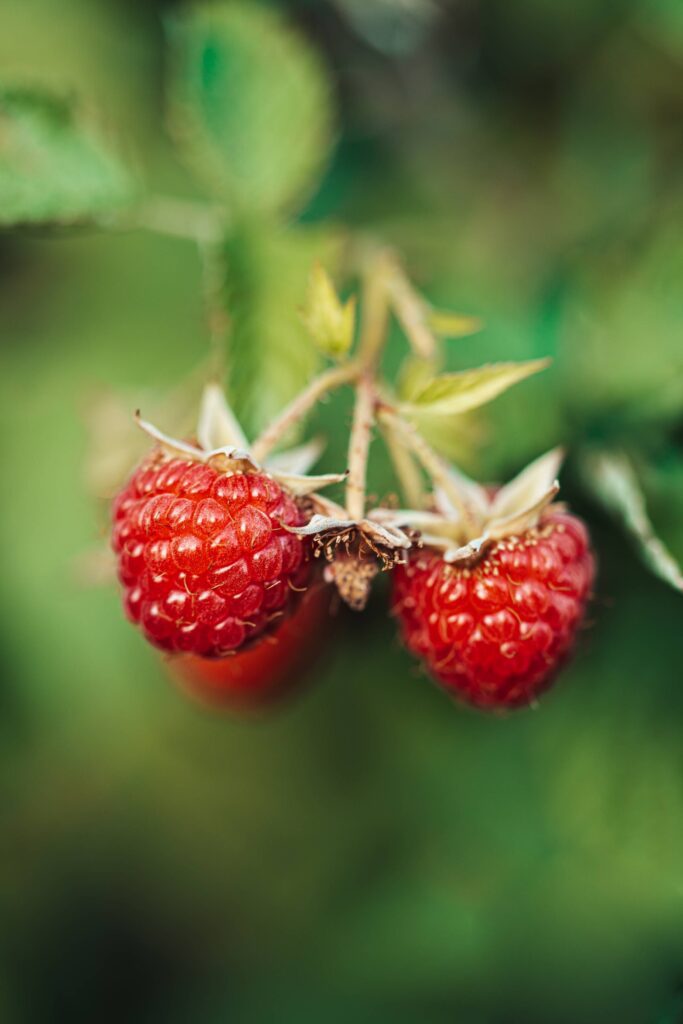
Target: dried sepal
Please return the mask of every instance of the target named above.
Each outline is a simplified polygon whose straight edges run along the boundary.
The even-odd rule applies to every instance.
[[[319,459],[326,445],[321,437],[315,437],[304,443],[288,449],[268,455],[267,462],[271,470],[283,473],[306,474]]]
[[[467,511],[467,521],[477,526],[481,526],[488,518],[490,507],[489,497],[485,488],[452,465],[447,468],[447,476],[449,488],[437,485],[434,494],[436,508],[451,521],[463,521],[463,528],[466,528],[462,511],[464,507]],[[453,499],[454,492],[460,495],[457,505]]]
[[[526,506],[518,512],[511,513],[509,516],[500,518],[493,517],[488,522],[488,534],[493,539],[501,539],[510,535],[524,532],[536,525],[543,510],[550,505],[559,492],[559,484],[556,480],[533,504]]]
[[[201,401],[197,430],[198,442],[201,448],[208,450],[231,446],[239,449],[248,450],[248,441],[243,431],[227,401],[223,390],[218,384],[210,383],[204,389]]]
[[[365,541],[374,552],[379,555],[399,549],[408,550],[412,544],[411,537],[397,525],[388,522],[382,523],[368,517],[357,520],[347,518],[341,515],[333,516],[315,513],[306,524],[298,527],[286,526],[288,531],[299,536],[313,537],[323,547],[330,541],[334,542],[336,537],[344,537],[346,541],[355,535],[361,542]]]
[[[372,580],[380,570],[386,570],[403,561],[415,541],[415,533],[404,530],[391,520],[389,510],[375,510],[381,513],[376,517],[371,513],[360,519],[350,518],[343,507],[315,493],[310,499],[312,515],[303,526],[282,525],[288,532],[311,539],[315,556],[324,558],[328,563],[325,573],[329,582],[333,582],[343,600],[354,610],[361,610],[367,602]],[[382,516],[381,512],[388,512],[387,518]]]
[[[276,470],[271,465],[266,464],[265,469],[272,477],[288,489],[294,496],[302,496],[309,495],[322,488],[343,482],[347,476],[347,472],[340,474],[329,474],[309,475],[289,473]]]
[[[457,548],[450,546],[445,547],[444,552],[444,559],[448,564],[470,565],[480,557],[491,542],[491,538],[488,534],[484,534],[480,537],[476,538]]]
[[[165,434],[149,422],[141,418],[140,414],[136,412],[136,421],[142,430],[159,443],[162,448],[172,455],[180,455],[193,461],[207,463],[220,457],[233,462],[242,462],[247,464],[254,470],[258,469],[247,451],[231,445],[215,448],[205,449],[171,437]]]
[[[490,539],[488,534],[473,538],[464,543],[463,525],[459,516],[450,517],[439,512],[407,509],[397,510],[378,508],[368,514],[371,518],[383,524],[385,528],[392,526],[401,530],[410,529],[414,544],[417,536],[421,545],[431,547],[441,551],[446,561],[467,562],[479,554]]]
[[[490,506],[491,515],[498,519],[508,517],[523,510],[532,508],[548,494],[557,483],[557,479],[564,457],[564,450],[556,447],[533,461],[512,480],[497,491]]]
[[[136,413],[137,424],[168,453],[202,463],[217,462],[229,470],[238,468],[266,472],[297,496],[309,495],[321,488],[344,481],[347,473],[310,475],[305,472],[319,455],[321,448],[318,440],[266,459],[262,466],[251,457],[245,436],[221,390],[216,384],[208,384],[204,390],[200,410],[196,444],[170,437]]]
[[[389,524],[419,532],[421,544],[440,550],[445,561],[456,564],[470,564],[478,559],[488,546],[507,537],[523,533],[537,525],[545,508],[551,504],[559,491],[557,476],[563,455],[561,449],[554,449],[537,459],[508,484],[493,494],[451,466],[449,473],[449,492],[442,488],[435,488],[433,510],[400,510],[378,509],[368,514],[385,526]],[[473,513],[466,518],[462,514],[463,506]],[[452,500],[459,495],[459,501]]]
[[[326,516],[316,512],[306,524],[299,526],[284,526],[287,531],[302,537],[324,537],[325,535],[340,534],[354,529],[357,524],[354,520]]]

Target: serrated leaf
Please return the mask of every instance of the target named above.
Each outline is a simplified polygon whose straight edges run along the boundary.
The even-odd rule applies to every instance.
[[[482,330],[483,322],[477,317],[433,309],[428,312],[427,321],[429,326],[434,333],[442,337],[452,339],[466,337]]]
[[[87,219],[128,202],[134,193],[132,179],[124,167],[80,117],[73,103],[38,90],[4,88],[0,92],[0,226],[45,223],[71,223]]]
[[[584,458],[584,473],[593,493],[606,509],[616,515],[637,542],[644,561],[655,574],[677,590],[683,592],[683,571],[656,533],[647,513],[646,500],[634,469],[627,455],[622,452],[605,452],[592,453]]]
[[[494,399],[515,384],[549,366],[549,360],[534,360],[525,362],[492,364],[460,372],[442,374],[432,380],[408,403],[404,403],[403,412],[438,416],[452,416],[468,412]]]
[[[417,357],[412,354],[404,359],[399,370],[396,386],[396,390],[400,399],[405,402],[410,402],[425,389],[429,383],[434,380],[437,370],[437,366],[434,360]]]
[[[323,354],[335,359],[343,358],[350,351],[354,337],[356,314],[356,301],[354,296],[342,304],[328,274],[321,264],[315,263],[311,271],[306,304],[302,311],[302,319],[319,351]]]
[[[313,188],[328,157],[332,132],[332,108],[328,78],[315,50],[274,11],[246,2],[206,3],[192,7],[186,15],[169,23],[173,56],[169,95],[170,123],[177,143],[195,172],[228,202],[252,210],[272,211],[290,206]]]

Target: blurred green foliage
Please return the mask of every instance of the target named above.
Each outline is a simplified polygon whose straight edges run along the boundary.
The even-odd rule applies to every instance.
[[[248,720],[199,712],[168,685],[164,664],[123,620],[114,588],[91,589],[79,576],[84,556],[106,532],[106,513],[88,494],[86,410],[103,388],[161,399],[210,354],[201,301],[205,286],[195,244],[121,226],[121,230],[20,231],[0,236],[0,404],[5,491],[1,509],[3,678],[1,688],[0,1021],[38,1021],[358,1021],[559,1024],[674,1022],[683,1014],[683,719],[681,597],[645,570],[627,539],[583,489],[576,461],[569,463],[564,492],[592,524],[601,566],[598,594],[580,653],[538,710],[498,719],[455,708],[416,669],[396,641],[381,585],[366,615],[337,614],[326,658],[306,694],[276,714]],[[273,80],[251,83],[261,63],[246,35],[232,69],[230,119],[214,119],[224,154],[237,145],[239,181],[252,185],[248,133],[288,171],[267,177],[262,210],[246,198],[235,207],[224,259],[233,329],[227,356],[235,402],[252,430],[296,391],[317,360],[297,319],[312,259],[335,263],[340,225],[393,243],[434,306],[481,316],[486,330],[449,346],[449,369],[553,355],[553,367],[496,401],[461,446],[465,468],[486,479],[502,477],[557,442],[578,453],[602,446],[627,450],[645,490],[652,519],[678,559],[683,556],[682,23],[676,0],[588,0],[564,5],[548,0],[304,2],[250,4],[293,76],[274,95],[279,117],[271,130],[246,122],[252,87],[269,103]],[[0,9],[0,65],[4,84],[73,93],[100,115],[101,129],[150,193],[202,197],[165,134],[165,20],[178,25],[179,5],[84,0],[6,0]],[[342,393],[318,410],[310,427],[329,436],[327,467],[343,463],[350,397]],[[372,486],[382,496],[395,487],[380,449],[372,452]],[[336,148],[326,148],[328,88],[338,107]],[[314,187],[326,158],[331,164],[308,206],[294,219],[292,202]],[[397,332],[386,361],[396,367],[405,352]],[[318,117],[321,141],[298,142]],[[278,41],[277,14],[297,29]]]
[[[179,146],[200,175],[235,207],[252,214],[288,206],[302,189],[307,190],[327,155],[331,128],[330,87],[316,51],[297,38],[282,21],[257,5],[209,3],[193,7],[178,21],[169,19],[172,49],[170,83],[170,122]]]
[[[3,139],[0,167],[0,223],[8,225],[50,221],[69,222],[131,200],[132,185],[124,169],[96,144],[78,123],[76,113],[67,102],[21,90],[7,90],[0,97],[0,129]]]

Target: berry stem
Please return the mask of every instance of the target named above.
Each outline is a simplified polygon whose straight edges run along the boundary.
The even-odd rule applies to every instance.
[[[427,504],[425,491],[421,474],[416,464],[413,454],[410,449],[406,447],[394,426],[385,421],[380,424],[384,441],[396,474],[400,483],[408,507],[415,509],[424,509]]]
[[[387,278],[387,288],[392,308],[404,331],[415,356],[422,360],[433,361],[437,355],[437,345],[436,340],[425,319],[425,303],[412,286],[400,265],[392,259],[389,264]]]
[[[253,444],[251,449],[254,460],[260,464],[279,442],[289,429],[301,420],[312,407],[323,397],[332,391],[353,380],[358,376],[359,366],[355,360],[329,369],[318,376],[298,395],[282,411]]]
[[[346,511],[349,518],[358,521],[364,519],[366,499],[368,455],[375,418],[375,408],[378,396],[375,380],[378,363],[387,338],[389,311],[389,282],[393,269],[393,261],[389,249],[378,249],[372,256],[364,272],[362,286],[362,324],[358,352],[360,374],[356,383],[356,396],[348,450],[348,476],[346,490]]]
[[[447,462],[434,450],[422,436],[416,427],[391,408],[384,404],[378,412],[378,419],[394,431],[397,440],[402,440],[413,452],[435,485],[442,489],[461,516],[464,529],[468,536],[477,536],[480,526],[476,513],[464,497],[461,490],[452,479]]]
[[[112,230],[145,230],[165,236],[189,240],[199,244],[203,242],[219,243],[225,236],[227,225],[224,211],[218,206],[198,201],[160,195],[154,195],[130,210],[100,218],[101,227]]]
[[[375,253],[363,276],[362,293],[362,323],[358,357],[363,368],[367,370],[374,368],[379,358],[387,336],[389,306],[388,297],[388,280],[391,270],[391,260],[387,250],[382,249]]]
[[[364,518],[365,507],[367,464],[373,424],[376,395],[374,383],[370,372],[362,374],[356,385],[356,397],[348,453],[348,468],[349,472],[346,489],[346,510],[349,518],[358,521]]]

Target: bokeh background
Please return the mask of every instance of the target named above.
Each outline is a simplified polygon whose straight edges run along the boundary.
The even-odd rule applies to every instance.
[[[292,702],[261,716],[213,715],[188,702],[168,681],[164,663],[123,620],[114,586],[93,586],[83,566],[105,533],[106,509],[92,494],[93,466],[135,435],[111,413],[109,435],[97,413],[118,394],[129,411],[140,398],[162,403],[208,358],[200,266],[193,243],[143,230],[18,231],[0,235],[0,417],[2,421],[0,775],[0,1019],[4,1022],[390,1022],[675,1024],[683,1015],[683,598],[645,568],[634,545],[592,498],[581,471],[581,454],[596,445],[617,445],[634,459],[656,526],[675,554],[683,555],[683,10],[678,0],[316,0],[266,5],[297,28],[328,84],[335,126],[323,173],[305,202],[273,225],[246,215],[229,239],[228,306],[234,321],[231,388],[248,421],[282,399],[276,388],[310,261],[350,231],[385,239],[399,248],[414,278],[436,304],[482,317],[485,330],[448,348],[451,367],[552,355],[553,368],[506,395],[454,438],[462,464],[485,479],[500,478],[558,442],[571,449],[564,492],[592,525],[600,563],[598,592],[578,656],[539,708],[501,719],[459,709],[430,684],[399,646],[380,585],[364,617],[340,612],[308,689]],[[176,5],[119,0],[4,0],[0,8],[1,79],[72,90],[85,99],[149,193],[201,198],[203,188],[184,166],[165,132],[166,20]],[[341,462],[350,398],[342,394],[317,413],[313,426],[332,435],[326,465]],[[377,494],[392,488],[381,453],[372,466]]]

